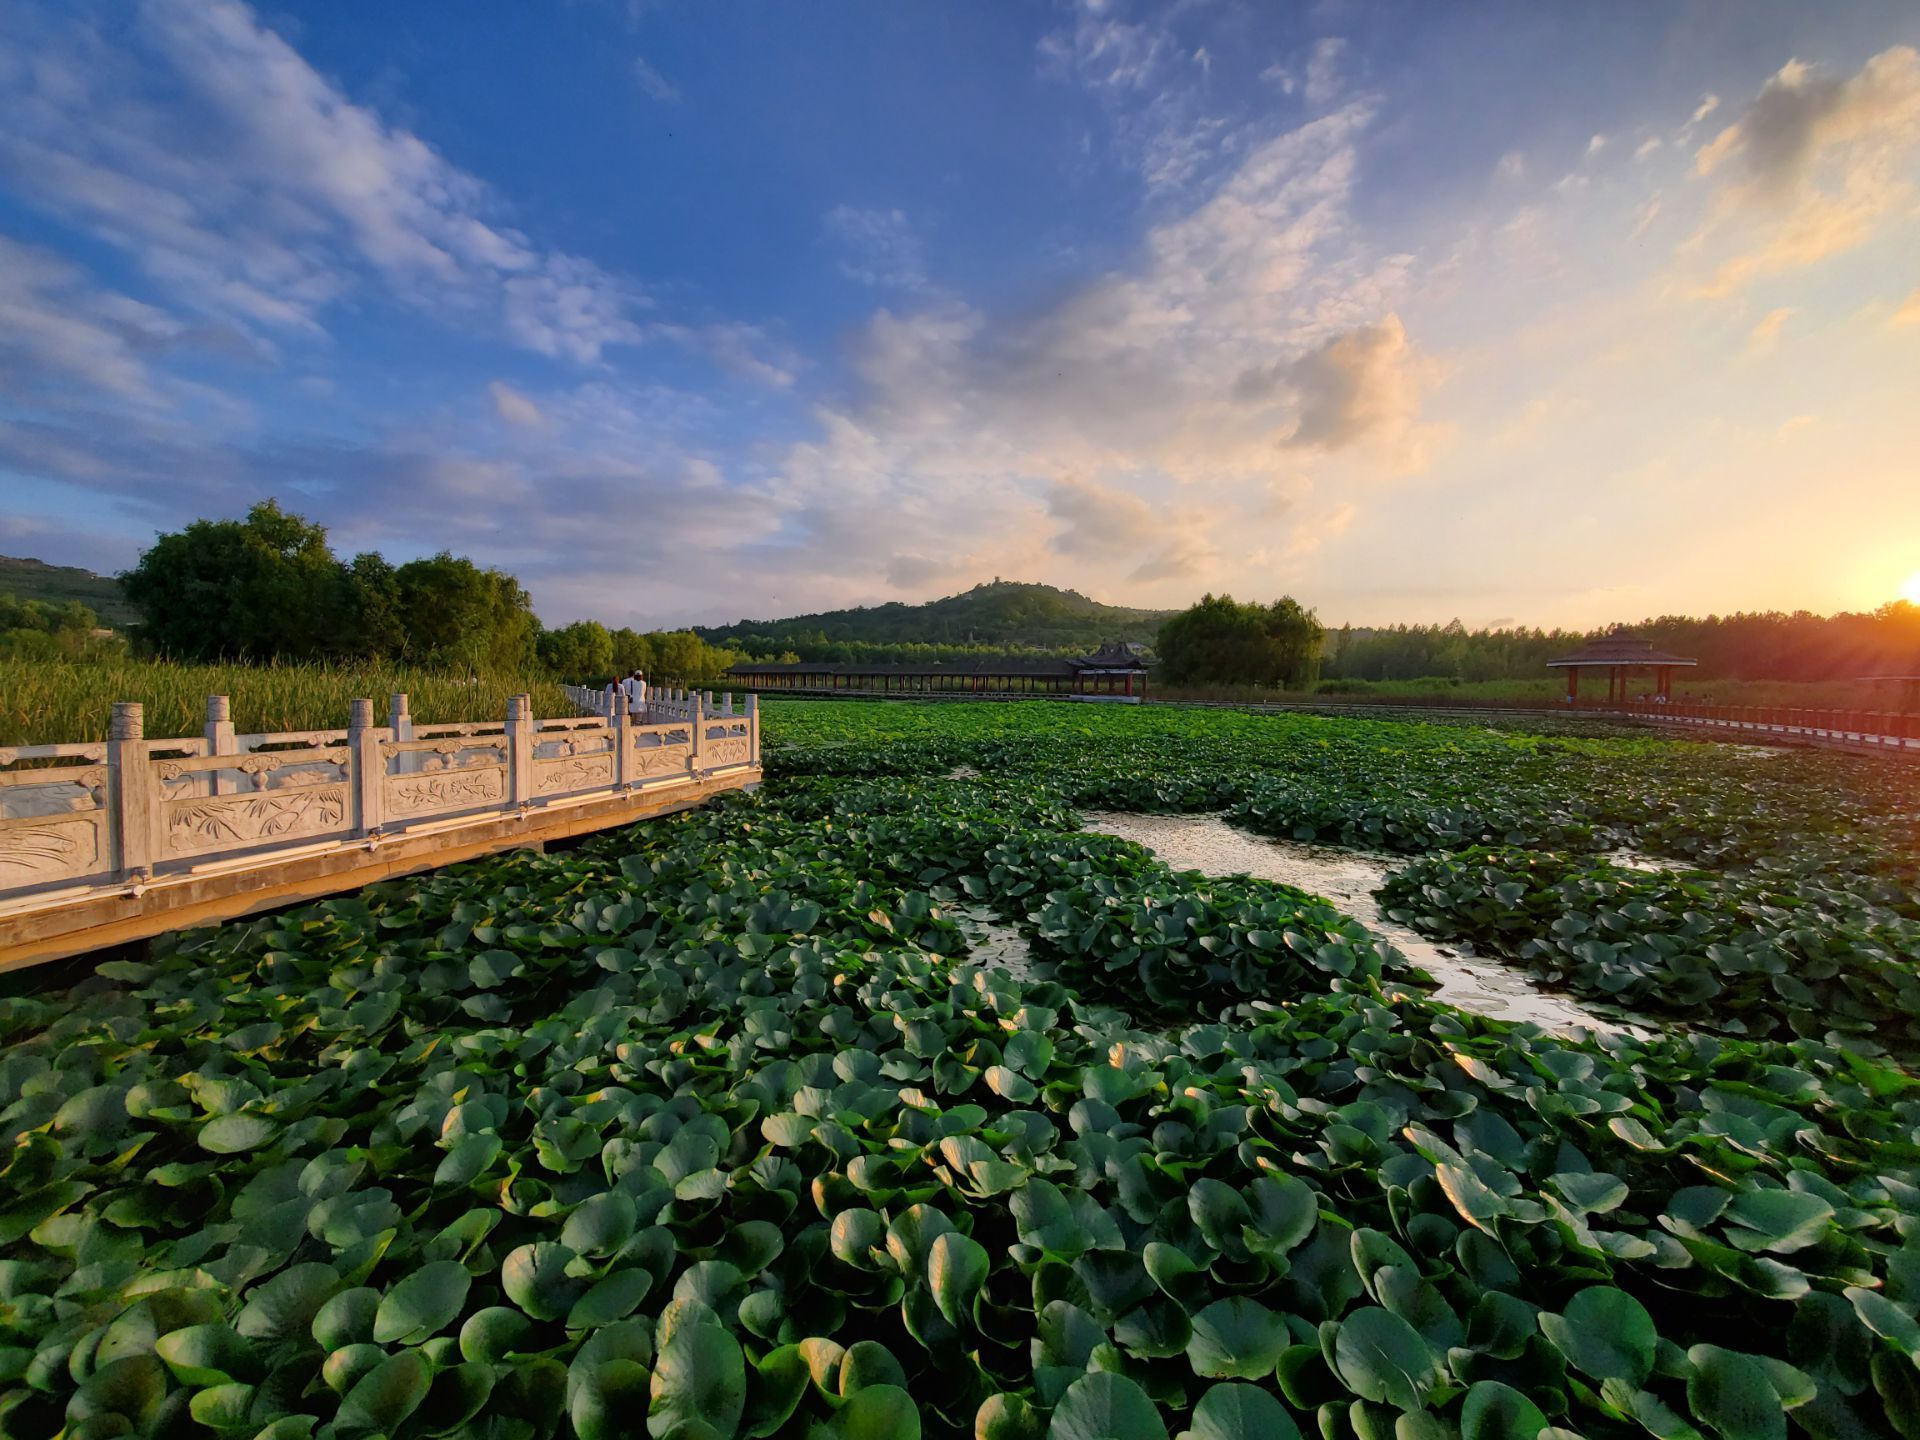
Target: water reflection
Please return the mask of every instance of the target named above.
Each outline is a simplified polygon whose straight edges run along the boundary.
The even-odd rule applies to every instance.
[[[1569,998],[1535,989],[1521,973],[1498,962],[1461,954],[1456,947],[1443,947],[1385,916],[1371,894],[1399,861],[1383,854],[1260,837],[1238,830],[1216,815],[1163,815],[1089,811],[1082,814],[1085,829],[1133,841],[1149,849],[1172,868],[1220,876],[1242,873],[1287,884],[1324,898],[1387,940],[1440,983],[1434,997],[1475,1013],[1507,1020],[1527,1020],[1560,1033],[1580,1028],[1643,1034],[1639,1027],[1599,1015]]]

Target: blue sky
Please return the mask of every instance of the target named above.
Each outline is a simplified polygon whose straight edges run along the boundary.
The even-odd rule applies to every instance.
[[[161,530],[270,496],[329,525],[337,548],[406,558],[447,547],[519,573],[547,621],[679,624],[938,595],[996,576],[1061,582],[1113,602],[1180,605],[1207,589],[1302,598],[1330,621],[1589,624],[1662,612],[1873,606],[1911,584],[1920,553],[1920,10],[1908,3],[1675,5],[1103,3],[746,6],[583,0],[565,4],[13,0],[0,26],[0,551],[115,570]]]

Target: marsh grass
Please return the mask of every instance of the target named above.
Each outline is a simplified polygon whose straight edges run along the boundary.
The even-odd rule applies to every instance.
[[[50,661],[0,661],[0,744],[34,744],[98,740],[107,735],[112,706],[115,701],[139,701],[145,706],[144,725],[148,737],[193,736],[203,732],[207,695],[228,694],[233,722],[240,733],[344,728],[351,698],[373,698],[377,722],[386,723],[391,693],[406,692],[416,723],[475,721],[503,718],[509,695],[530,691],[535,715],[543,718],[573,714],[558,683],[523,675],[484,675],[471,684],[466,676],[390,665],[363,666],[199,664],[126,660],[97,663]]]

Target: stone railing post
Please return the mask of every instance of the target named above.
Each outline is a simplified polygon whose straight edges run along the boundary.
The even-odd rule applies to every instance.
[[[509,765],[509,809],[524,809],[531,803],[533,791],[534,722],[531,713],[530,694],[522,693],[509,698],[505,722],[505,734]]]
[[[687,714],[691,739],[691,746],[688,762],[690,772],[697,777],[705,771],[706,740],[705,733],[705,715],[699,692],[686,692]]]
[[[351,805],[351,833],[357,837],[370,837],[379,834],[384,784],[384,765],[380,748],[381,732],[373,725],[373,702],[369,697],[350,700],[347,744],[348,750],[347,774]]]
[[[623,715],[628,708],[624,701],[624,693],[616,682],[608,684],[599,699],[600,707],[599,713],[611,724],[617,715]]]
[[[616,792],[626,789],[632,777],[633,759],[633,721],[622,691],[619,703],[612,706],[609,716],[610,736],[614,754],[613,783]]]
[[[744,712],[748,722],[749,752],[749,762],[757,766],[760,762],[760,722],[758,694],[749,692],[744,697]]]
[[[410,711],[410,696],[405,692],[395,692],[390,695],[389,730],[392,741],[410,741],[416,738],[414,724]],[[394,757],[394,769],[396,773],[406,774],[415,773],[420,769],[425,757],[417,752],[404,752]]]
[[[209,755],[232,755],[237,753],[235,730],[230,718],[230,697],[223,695],[211,695],[207,697],[206,721],[204,733]],[[210,794],[217,795],[236,793],[239,787],[228,771],[215,770],[208,772]]]
[[[137,883],[151,878],[160,850],[161,807],[159,789],[148,755],[143,733],[143,706],[138,702],[117,702],[113,708],[107,752],[109,804],[113,846],[113,867],[122,879]]]

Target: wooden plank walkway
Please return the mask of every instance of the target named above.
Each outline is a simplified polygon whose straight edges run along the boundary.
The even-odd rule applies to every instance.
[[[403,695],[393,697],[388,725],[373,726],[371,700],[355,700],[346,730],[234,735],[224,697],[211,697],[203,736],[149,740],[138,705],[119,704],[106,742],[0,748],[0,972],[185,928],[213,923],[508,849],[535,846],[690,808],[723,791],[752,787],[761,779],[758,703],[670,690],[651,694],[642,710],[613,705],[594,715],[535,720],[526,696],[513,697],[503,722],[414,727]]]

